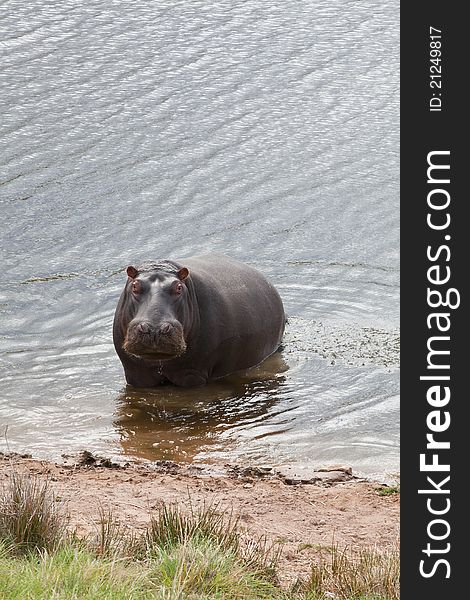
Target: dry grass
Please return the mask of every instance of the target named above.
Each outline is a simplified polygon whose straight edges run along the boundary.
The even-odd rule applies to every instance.
[[[18,554],[23,554],[33,551],[46,550],[50,551],[55,549],[63,539],[67,525],[67,519],[61,509],[60,505],[50,491],[48,481],[20,474],[13,471],[7,484],[0,487],[0,539],[5,545],[9,546]]]
[[[192,508],[190,514],[184,514],[177,504],[160,506],[156,515],[152,516],[144,538],[147,552],[151,554],[157,549],[167,549],[185,545],[189,542],[194,542],[216,546],[221,552],[228,553],[238,556],[245,568],[255,572],[272,581],[276,580],[276,570],[280,552],[280,547],[269,543],[265,537],[254,539],[241,533],[238,519],[234,518],[232,514],[222,510],[218,504],[205,505],[201,508],[196,510]]]
[[[332,546],[326,556],[321,554],[319,564],[313,564],[310,579],[300,587],[304,595],[311,600],[322,600],[327,597],[336,600],[398,600],[400,595],[399,584],[399,577],[400,569],[398,548],[392,551],[380,551],[376,549],[363,549],[356,551],[345,549],[340,550],[337,546]]]

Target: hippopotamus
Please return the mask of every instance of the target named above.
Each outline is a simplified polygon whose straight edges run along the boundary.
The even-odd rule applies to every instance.
[[[135,387],[155,387],[165,383],[188,387],[202,385],[208,382],[257,365],[280,348],[286,320],[282,302],[278,292],[262,273],[250,266],[220,254],[207,254],[179,260],[148,261],[138,266],[127,266],[127,281],[116,308],[113,330],[114,345],[124,368],[127,383]]]

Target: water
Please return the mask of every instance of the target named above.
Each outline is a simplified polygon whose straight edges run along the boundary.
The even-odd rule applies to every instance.
[[[192,461],[315,465],[342,461],[369,475],[398,471],[398,2],[259,1],[92,1],[86,3],[7,0],[1,4],[1,158],[2,262],[0,294],[0,427],[7,432],[9,448],[49,458],[87,448],[101,453]],[[164,389],[146,393],[125,388],[121,366],[112,346],[111,327],[115,304],[125,280],[124,267],[140,260],[188,256],[217,250],[261,269],[279,290],[289,317],[284,352],[259,369],[197,390]]]

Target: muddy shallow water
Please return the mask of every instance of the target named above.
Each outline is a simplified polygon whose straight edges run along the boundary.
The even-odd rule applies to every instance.
[[[0,6],[3,47],[0,199],[3,217],[0,301],[0,428],[6,429],[9,448],[49,457],[81,449],[158,459],[298,464],[345,462],[368,475],[398,470],[398,322],[398,72],[398,4],[367,1],[339,7],[326,2],[160,2],[97,2],[84,6],[65,1],[59,7],[40,1],[32,7],[16,0],[10,0]],[[169,387],[145,392],[125,388],[121,366],[112,346],[111,323],[127,264],[143,260],[188,256],[209,251],[223,252],[262,270],[280,291],[289,319],[283,351],[255,370],[192,391]]]

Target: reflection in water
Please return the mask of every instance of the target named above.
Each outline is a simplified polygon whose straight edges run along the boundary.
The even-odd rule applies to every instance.
[[[128,386],[117,399],[117,417],[114,424],[120,435],[122,448],[125,454],[152,460],[166,459],[188,463],[209,446],[214,449],[224,447],[231,441],[223,433],[241,425],[248,427],[252,424],[262,422],[270,417],[274,408],[281,398],[280,390],[287,379],[282,375],[288,368],[280,353],[276,352],[259,366],[248,371],[234,375],[198,388],[181,388],[170,385],[152,389],[138,389]]]

